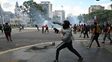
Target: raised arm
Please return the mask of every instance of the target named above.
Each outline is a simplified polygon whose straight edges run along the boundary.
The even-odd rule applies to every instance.
[[[57,22],[53,22],[53,24],[57,24],[61,26],[64,24]]]

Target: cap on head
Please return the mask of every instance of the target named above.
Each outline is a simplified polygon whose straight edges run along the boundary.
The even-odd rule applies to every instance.
[[[8,23],[4,23],[7,25],[8,25]]]
[[[69,28],[71,24],[70,23],[68,20],[64,20],[63,23],[64,21],[63,25],[63,29],[65,29]]]
[[[69,21],[68,20],[64,20],[64,24],[67,25],[71,25]]]

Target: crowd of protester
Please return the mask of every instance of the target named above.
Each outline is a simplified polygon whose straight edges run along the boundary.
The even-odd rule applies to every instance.
[[[82,37],[83,35],[83,38],[87,38],[85,37],[89,38],[89,34],[93,34],[92,35],[91,37],[92,43],[95,39],[99,47],[98,38],[100,35],[101,33],[103,36],[103,42],[101,43],[105,43],[106,38],[108,38],[110,40],[110,44],[112,44],[111,34],[112,32],[112,25],[111,24],[107,22],[102,25],[101,25],[96,22],[93,23],[95,24],[90,25],[84,24],[78,25],[74,24],[73,28],[72,26],[73,32],[75,34],[78,32],[80,32],[80,36],[78,37]],[[94,38],[94,36],[95,36],[95,37]]]

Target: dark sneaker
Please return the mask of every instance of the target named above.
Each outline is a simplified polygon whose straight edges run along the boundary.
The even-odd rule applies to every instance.
[[[101,42],[104,44],[106,42]]]
[[[58,60],[54,60],[54,62],[58,62]]]
[[[100,47],[100,45],[97,46]]]
[[[78,62],[82,62],[83,60],[83,58],[79,58],[78,61]]]

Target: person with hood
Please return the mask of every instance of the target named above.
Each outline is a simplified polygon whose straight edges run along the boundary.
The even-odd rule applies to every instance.
[[[83,59],[81,55],[73,48],[72,43],[72,29],[70,27],[70,22],[67,20],[65,20],[63,24],[59,23],[59,25],[63,25],[61,26],[63,27],[61,31],[62,35],[62,39],[63,43],[62,41],[61,45],[58,46],[56,52],[56,56],[54,62],[58,62],[58,59],[60,50],[64,49],[62,48],[67,48],[72,52],[79,57],[79,60],[77,60],[81,62]],[[56,24],[56,23],[55,22],[55,24]]]

